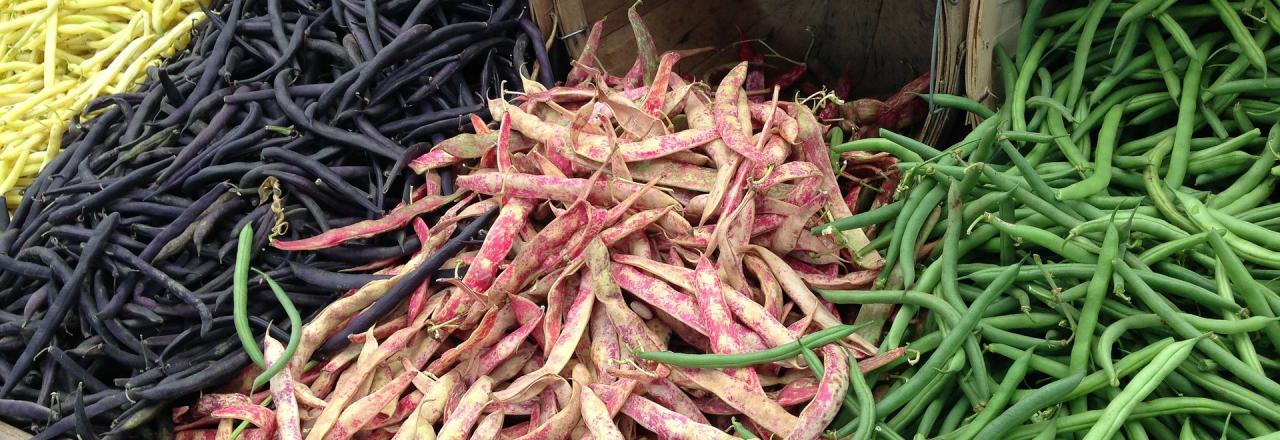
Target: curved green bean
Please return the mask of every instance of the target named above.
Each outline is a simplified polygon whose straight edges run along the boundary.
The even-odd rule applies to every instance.
[[[761,351],[750,353],[720,354],[689,354],[664,351],[660,352],[638,351],[632,352],[636,357],[665,364],[690,368],[731,368],[751,366],[784,360],[800,354],[803,348],[818,347],[838,341],[868,325],[868,323],[835,326],[820,330],[800,338],[793,344],[789,343]]]
[[[261,348],[257,343],[249,323],[248,312],[248,276],[250,268],[250,260],[252,255],[253,229],[251,224],[246,224],[240,231],[237,244],[235,265],[233,271],[233,323],[238,337],[246,353],[253,362],[261,368],[267,368]]]
[[[270,275],[264,272],[254,269],[263,279],[272,291],[286,313],[290,323],[290,336],[286,346],[279,359],[268,367],[254,379],[252,389],[257,389],[266,384],[270,379],[283,370],[296,351],[301,341],[303,323],[300,313],[288,296]]]

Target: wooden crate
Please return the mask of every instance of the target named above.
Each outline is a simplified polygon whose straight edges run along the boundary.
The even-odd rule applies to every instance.
[[[826,84],[834,84],[841,70],[850,68],[854,97],[883,97],[928,70],[933,60],[937,66],[937,91],[958,94],[961,85],[960,70],[970,0],[943,0],[939,2],[923,0],[650,0],[636,4],[634,0],[530,0],[535,20],[545,33],[560,36],[572,57],[578,54],[586,39],[586,30],[598,19],[606,19],[598,57],[607,71],[621,74],[630,67],[636,55],[634,37],[627,20],[627,9],[634,4],[652,32],[659,51],[711,47],[715,51],[680,61],[680,70],[698,75],[713,67],[737,61],[733,46],[741,31],[751,38],[761,38],[785,56],[800,58],[812,47],[807,63],[811,71]],[[929,142],[938,139],[950,113],[932,113],[918,137]],[[931,49],[935,47],[931,36],[937,37],[937,59]],[[940,9],[942,14],[935,27],[935,14]]]

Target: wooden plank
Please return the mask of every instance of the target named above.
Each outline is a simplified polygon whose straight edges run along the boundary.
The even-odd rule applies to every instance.
[[[558,35],[563,36],[581,29],[585,29],[589,24],[589,18],[585,13],[581,0],[554,0],[556,14],[560,17]],[[575,57],[581,50],[586,41],[586,30],[563,40],[563,41],[570,54]]]
[[[781,53],[800,60],[812,44],[808,63],[814,75],[827,84],[834,84],[846,65],[851,70],[855,96],[884,96],[929,68],[935,2],[905,2],[897,0],[809,1],[781,0],[747,0],[727,1],[705,0],[648,0],[638,4],[660,51],[713,46],[715,52],[681,62],[679,70],[700,75],[708,70],[737,60],[734,44],[743,30],[749,38],[762,38]],[[561,9],[572,3],[574,8],[561,10],[563,32],[572,32],[607,14],[604,37],[597,55],[605,69],[620,76],[631,66],[636,56],[634,38],[624,15],[631,1],[611,0],[588,2],[578,0],[554,0]],[[572,54],[577,52],[586,36],[581,34],[566,41]],[[782,68],[785,62],[771,60]]]
[[[31,439],[33,435],[3,422],[0,422],[0,440],[26,440]]]
[[[554,0],[529,0],[529,9],[531,14],[531,18],[540,30],[544,38],[551,35],[552,30],[555,17]]]
[[[728,5],[723,2],[703,0],[672,1],[646,15],[647,22],[664,24],[665,30],[652,30],[658,48],[685,49],[712,47],[714,52],[681,62],[681,70],[700,76],[709,67],[737,60],[735,49],[732,45],[738,38],[738,28],[749,29],[765,19],[770,13],[765,2],[757,1],[746,2],[740,1]]]
[[[586,8],[590,17],[608,17],[604,29],[604,36],[620,30],[630,34],[630,27],[627,18],[627,9],[634,4],[642,17],[670,0],[646,0],[641,2],[627,1],[619,1],[611,7],[606,6],[609,2],[591,3],[592,7]],[[651,28],[663,25],[659,23],[651,23],[646,20],[646,24]],[[612,19],[619,18],[619,20]]]
[[[969,12],[966,69],[966,90],[969,97],[992,105],[998,101],[995,97],[1001,93],[999,81],[995,81],[997,68],[994,55],[997,46],[1002,45],[1009,51],[1015,50],[1017,36],[1024,10],[1024,2],[1013,0],[975,0]]]
[[[964,42],[967,37],[967,28],[969,0],[960,0],[957,5],[944,7],[941,28],[938,35],[937,78],[935,85],[937,93],[960,94],[963,81],[963,62],[965,58],[965,47]],[[948,109],[928,114],[917,138],[930,145],[935,145],[943,138],[947,130],[954,126],[951,122],[959,119],[960,111]]]

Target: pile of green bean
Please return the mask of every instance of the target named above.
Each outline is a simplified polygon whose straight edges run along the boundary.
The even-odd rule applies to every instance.
[[[997,49],[1005,93],[998,112],[958,96],[926,95],[934,104],[969,111],[982,121],[962,140],[943,151],[885,130],[881,138],[833,143],[834,152],[887,152],[898,158],[903,177],[893,203],[815,228],[814,233],[874,226],[878,232],[868,249],[878,250],[887,260],[875,290],[819,292],[833,304],[901,304],[881,342],[882,349],[907,345],[912,360],[869,373],[877,404],[831,426],[839,437],[982,439],[1081,438],[1248,438],[1276,435],[1280,422],[1280,232],[1280,205],[1274,196],[1280,140],[1280,46],[1272,43],[1280,29],[1276,0],[1190,2],[1169,0],[1097,1],[1049,15],[1044,0],[1031,0],[1014,54]]]

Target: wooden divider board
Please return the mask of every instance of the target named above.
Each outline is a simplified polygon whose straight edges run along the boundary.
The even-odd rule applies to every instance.
[[[832,84],[846,65],[850,68],[856,96],[884,96],[929,69],[936,2],[928,0],[646,0],[636,5],[653,34],[659,50],[689,49],[713,46],[717,51],[681,61],[681,70],[699,75],[712,68],[737,61],[733,45],[739,38],[739,28],[750,37],[764,39],[785,56],[800,60],[813,45],[807,61],[814,73],[826,83]],[[550,32],[554,25],[557,35],[571,35],[564,41],[571,54],[577,55],[586,39],[586,32],[594,21],[605,17],[606,23],[598,58],[609,72],[620,74],[628,69],[635,57],[634,37],[627,22],[626,12],[635,0],[532,0],[531,5],[535,19],[544,32]],[[944,20],[952,35],[963,34],[964,20]],[[951,6],[949,0],[943,0],[944,18],[969,2]],[[952,38],[950,42],[958,45],[961,40]],[[786,62],[775,60],[780,66]]]

